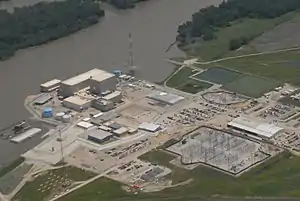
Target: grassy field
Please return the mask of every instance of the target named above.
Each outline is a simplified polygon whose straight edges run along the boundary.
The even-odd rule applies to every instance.
[[[186,82],[186,81],[189,77],[190,76],[193,74],[193,70],[191,68],[185,67],[183,68],[173,75],[172,75],[171,79],[169,79],[167,83],[166,83],[168,87],[176,88],[177,87],[184,82]]]
[[[226,84],[221,88],[223,88],[232,92],[255,98],[261,97],[263,94],[272,90],[282,84],[281,82],[275,81],[268,79],[267,79],[246,75],[230,83]]]
[[[195,78],[211,82],[218,84],[224,84],[232,82],[238,79],[243,74],[222,68],[215,67],[217,68],[212,68],[207,70],[202,73],[194,75]]]
[[[231,52],[229,50],[229,41],[232,39],[238,38],[243,36],[248,37],[258,36],[266,31],[271,29],[277,25],[289,20],[299,14],[290,13],[275,19],[245,19],[241,21],[236,22],[236,23],[229,27],[223,28],[218,31],[216,35],[218,37],[214,40],[208,41],[204,41],[200,40],[193,44],[182,48],[190,55],[198,56],[204,60],[210,60],[220,58],[227,55],[235,55],[240,54],[251,53],[256,52],[254,48],[248,46],[241,51],[237,51]]]
[[[2,177],[7,174],[7,173],[11,171],[21,164],[24,160],[24,159],[25,158],[21,157],[19,158],[11,163],[11,164],[7,166],[2,168],[0,171],[0,177]]]
[[[46,200],[51,196],[60,192],[66,189],[62,184],[68,181],[72,182],[77,181],[84,181],[96,175],[90,172],[85,171],[74,167],[69,166],[54,170],[46,172],[46,173],[39,176],[32,181],[26,183],[23,187],[13,199],[13,200],[24,201],[41,201]]]
[[[245,73],[250,73],[256,75],[260,77],[264,77],[279,81],[286,82],[297,85],[300,85],[300,78],[299,80],[300,72],[300,50],[296,50],[292,51],[270,54],[248,57],[228,60],[206,65],[200,65],[198,66],[205,69],[210,68],[222,67],[234,70]]]
[[[105,178],[102,178],[86,186],[63,198],[59,201],[78,201],[117,200],[127,201],[138,200],[154,200],[158,201],[167,200],[169,201],[202,200],[201,197],[217,195],[240,196],[277,196],[281,197],[286,196],[300,196],[299,182],[300,176],[299,172],[300,166],[300,158],[293,156],[286,152],[281,154],[254,168],[240,177],[236,178],[206,167],[199,167],[191,171],[184,170],[168,163],[174,157],[162,151],[153,151],[141,157],[143,159],[172,168],[173,172],[169,177],[173,179],[177,182],[185,181],[190,178],[194,179],[192,183],[184,186],[180,186],[153,193],[141,193],[134,195],[121,190],[121,184]]]
[[[176,89],[183,91],[188,93],[195,94],[206,89],[210,88],[213,85],[205,82],[204,82],[188,78],[184,83],[176,87]]]

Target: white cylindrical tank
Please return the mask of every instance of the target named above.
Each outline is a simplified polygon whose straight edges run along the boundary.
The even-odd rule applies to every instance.
[[[71,116],[69,115],[65,115],[62,117],[62,121],[65,123],[69,123],[71,120]]]
[[[59,121],[62,121],[62,119],[65,114],[64,112],[59,112],[55,114],[55,119]]]

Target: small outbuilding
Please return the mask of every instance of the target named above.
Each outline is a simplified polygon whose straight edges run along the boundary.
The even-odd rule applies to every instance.
[[[151,132],[156,132],[160,129],[160,125],[159,125],[152,123],[145,122],[141,124],[140,124],[138,128],[142,130],[148,131]]]

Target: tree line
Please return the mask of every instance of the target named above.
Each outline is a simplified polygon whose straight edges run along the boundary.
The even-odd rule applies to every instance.
[[[13,55],[19,49],[42,44],[63,37],[94,24],[98,22],[100,18],[105,15],[104,11],[100,8],[98,4],[92,0],[68,0],[64,1],[43,2],[30,6],[26,6],[19,8],[15,8],[14,12],[10,13],[5,10],[0,10],[0,59],[5,59]]]
[[[231,24],[239,19],[245,18],[268,19],[280,17],[281,15],[300,9],[300,0],[230,0],[224,1],[218,6],[210,6],[199,10],[198,12],[194,13],[191,20],[184,23],[179,26],[178,29],[177,41],[179,46],[183,46],[192,42],[194,38],[199,38],[203,40],[212,40],[216,38],[216,33],[219,28],[231,26]],[[237,49],[243,45],[248,43],[252,38],[242,37],[241,38],[235,39],[229,42],[229,49],[233,50]]]
[[[117,8],[120,9],[126,9],[133,8],[135,7],[137,3],[145,1],[149,1],[147,0],[100,0],[103,2],[107,2],[111,4]]]

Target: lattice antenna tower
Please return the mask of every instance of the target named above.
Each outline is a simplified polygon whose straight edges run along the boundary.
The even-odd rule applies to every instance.
[[[129,74],[134,75],[135,75],[135,73],[136,69],[134,56],[133,51],[133,40],[131,32],[130,32],[128,37],[129,41],[129,55],[128,62]]]

